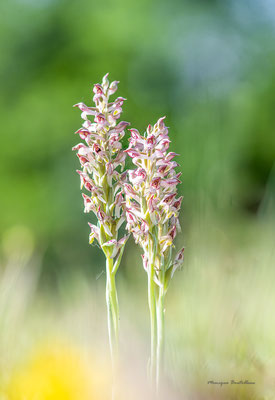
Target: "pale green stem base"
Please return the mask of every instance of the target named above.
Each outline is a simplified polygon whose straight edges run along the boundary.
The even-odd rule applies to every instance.
[[[116,398],[115,397],[115,376],[117,368],[118,356],[118,342],[119,320],[119,310],[115,279],[115,275],[112,271],[113,267],[113,259],[109,258],[106,258],[106,298],[108,321],[108,325],[109,341],[111,356],[112,363],[113,385],[113,389],[112,399]]]
[[[157,356],[156,365],[156,386],[157,392],[158,394],[161,388],[161,383],[163,371],[164,346],[164,296],[165,296],[163,288],[160,288],[158,297],[157,302],[157,353],[156,358]]]
[[[153,279],[154,273],[154,265],[150,265],[148,272],[148,299],[150,315],[151,338],[151,347],[150,366],[149,375],[152,386],[155,388],[156,374],[156,357],[157,335],[157,325],[156,312],[155,289],[155,283]]]

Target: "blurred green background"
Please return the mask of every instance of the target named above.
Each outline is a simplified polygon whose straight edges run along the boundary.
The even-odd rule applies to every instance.
[[[170,378],[179,392],[183,381],[198,394],[210,389],[204,385],[208,379],[231,378],[234,368],[265,381],[264,389],[258,384],[254,394],[275,393],[274,376],[269,378],[269,361],[275,368],[275,324],[272,307],[274,274],[275,154],[275,3],[271,0],[119,0],[113,1],[77,0],[3,0],[0,6],[0,80],[1,84],[0,103],[1,128],[0,165],[1,191],[0,197],[1,277],[0,324],[2,328],[2,361],[12,369],[31,343],[42,337],[47,327],[54,332],[58,320],[69,310],[73,310],[69,326],[61,325],[60,332],[73,331],[80,315],[76,309],[97,308],[98,301],[104,309],[104,289],[103,258],[98,248],[88,245],[89,228],[87,222],[95,219],[84,214],[77,173],[78,161],[71,149],[80,139],[73,134],[81,125],[80,113],[71,106],[81,100],[90,106],[92,99],[92,84],[100,81],[106,72],[110,72],[110,80],[120,80],[118,95],[127,97],[122,118],[141,131],[165,114],[170,131],[172,150],[180,154],[179,161],[183,175],[184,208],[181,215],[183,232],[178,238],[178,244],[186,244],[186,262],[167,298],[168,339],[167,354]],[[118,277],[121,293],[122,310],[129,318],[130,328],[147,341],[146,280],[140,264],[139,250],[129,243]],[[220,390],[209,398],[231,398],[231,391]],[[106,330],[104,310],[98,317]],[[244,391],[237,398],[253,398]],[[90,291],[97,300],[86,300]],[[137,316],[136,323],[130,321],[133,311]],[[235,329],[226,324],[233,318]],[[21,330],[20,339],[15,334],[19,326]],[[76,334],[77,340],[82,343],[82,335]],[[82,321],[90,318],[88,310]],[[15,350],[10,356],[9,346]],[[92,327],[87,336],[90,341]]]

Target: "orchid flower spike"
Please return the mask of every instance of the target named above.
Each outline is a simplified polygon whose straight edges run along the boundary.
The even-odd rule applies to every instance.
[[[144,137],[135,129],[130,129],[131,135],[129,147],[125,152],[131,157],[136,168],[128,172],[129,182],[124,184],[124,189],[126,200],[126,208],[127,230],[132,233],[135,240],[142,248],[144,252],[143,261],[146,270],[149,259],[148,249],[153,238],[155,242],[154,278],[159,286],[164,286],[166,291],[174,271],[182,265],[184,248],[173,257],[174,240],[178,231],[180,232],[179,213],[183,197],[177,195],[177,187],[180,182],[180,174],[174,170],[178,165],[174,160],[177,154],[169,151],[170,140],[168,134],[168,128],[164,125],[164,117],[159,119],[153,127],[149,125]]]
[[[73,147],[80,162],[81,170],[77,171],[80,176],[81,188],[85,190],[83,194],[84,206],[84,213],[93,213],[97,219],[97,224],[88,223],[91,229],[89,237],[90,244],[96,241],[106,256],[106,277],[107,281],[106,294],[108,314],[109,337],[112,356],[116,350],[118,338],[118,303],[115,282],[115,275],[120,264],[121,259],[128,236],[125,232],[119,239],[119,231],[125,219],[125,201],[121,183],[125,174],[124,170],[126,154],[122,149],[121,141],[125,133],[125,128],[131,124],[123,121],[118,122],[122,112],[122,108],[125,98],[119,97],[110,102],[109,98],[117,91],[118,81],[110,83],[107,74],[103,77],[102,83],[93,85],[93,96],[94,106],[90,107],[81,102],[74,106],[80,109],[83,122],[82,127],[76,132],[83,141]]]
[[[82,170],[77,172],[79,173],[81,182],[81,189],[86,189],[87,193],[83,193],[84,205],[84,212],[88,213],[92,211],[96,216],[98,220],[97,226],[89,224],[91,228],[90,243],[96,240],[104,252],[107,257],[110,254],[118,254],[121,250],[118,244],[118,230],[125,219],[125,213],[123,210],[124,201],[121,188],[121,175],[124,169],[126,155],[122,148],[121,140],[125,134],[125,129],[130,123],[122,121],[117,123],[122,111],[122,106],[125,99],[119,96],[114,102],[109,103],[109,98],[117,89],[117,80],[109,84],[108,73],[103,78],[102,84],[95,84],[93,88],[95,107],[89,107],[82,103],[74,105],[82,111],[81,116],[84,121],[82,127],[76,132],[85,143],[80,143],[72,148],[77,151],[77,154]],[[105,246],[110,240],[114,240],[111,245]]]
[[[128,172],[128,182],[124,182],[124,190],[126,201],[126,228],[143,250],[142,258],[144,267],[148,276],[148,297],[151,325],[151,342],[150,377],[153,384],[158,391],[160,379],[163,354],[164,318],[164,298],[171,280],[175,272],[183,263],[184,247],[174,256],[174,240],[178,231],[180,231],[179,214],[182,201],[182,196],[177,195],[177,186],[181,183],[179,179],[181,174],[174,171],[178,165],[174,160],[177,154],[169,151],[170,140],[168,134],[168,129],[165,125],[164,117],[159,119],[154,126],[149,125],[143,136],[135,129],[130,129],[131,135],[129,147],[125,152],[131,157],[136,168]]]

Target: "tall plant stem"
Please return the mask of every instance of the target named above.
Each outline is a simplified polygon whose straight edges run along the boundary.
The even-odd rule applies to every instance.
[[[119,319],[119,310],[115,279],[115,273],[112,272],[113,268],[113,259],[106,257],[106,301],[107,305],[108,325],[109,341],[111,354],[113,374],[115,373],[118,353],[118,341]]]
[[[159,392],[161,380],[163,369],[164,345],[164,310],[164,297],[165,295],[163,287],[160,287],[157,302],[157,349],[156,354],[157,352],[156,369],[156,383],[157,393]]]
[[[154,388],[156,387],[156,357],[157,335],[157,329],[156,308],[156,304],[154,274],[154,267],[156,255],[154,249],[151,249],[150,256],[150,260],[148,268],[148,299],[150,315],[151,337],[151,347],[150,368],[149,373],[151,382]]]

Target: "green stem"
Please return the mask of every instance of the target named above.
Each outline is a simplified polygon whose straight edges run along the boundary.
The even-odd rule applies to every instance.
[[[152,248],[152,252],[150,252],[150,258],[148,268],[148,299],[150,315],[151,337],[151,346],[150,369],[150,380],[154,388],[156,385],[156,357],[157,335],[157,329],[156,310],[155,285],[154,278],[155,256],[155,252]]]
[[[159,293],[157,305],[157,350],[156,373],[156,384],[157,392],[159,392],[161,380],[163,369],[164,345],[164,298],[165,294],[162,286],[160,289],[159,287]]]
[[[118,352],[118,341],[119,319],[119,310],[115,279],[115,275],[112,271],[113,267],[113,259],[106,257],[106,297],[108,320],[108,324],[109,340],[111,355],[113,371],[115,371]]]

